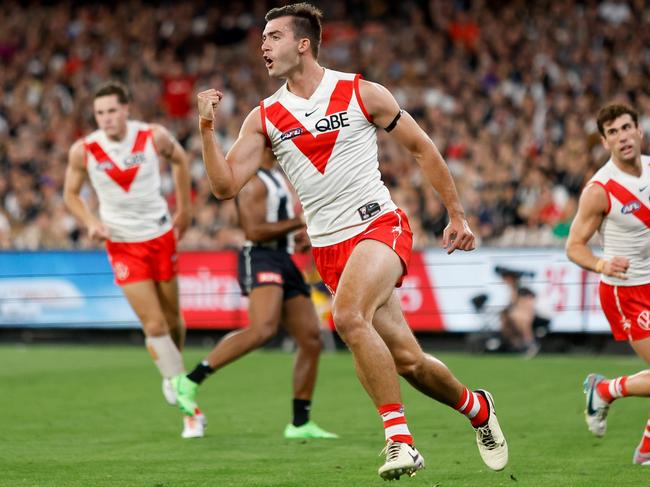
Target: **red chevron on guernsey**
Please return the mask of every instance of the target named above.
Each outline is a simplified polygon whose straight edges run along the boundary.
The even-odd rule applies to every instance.
[[[610,179],[604,186],[607,191],[623,204],[623,206],[632,208],[633,203],[635,208],[638,203],[638,208],[631,212],[638,219],[643,222],[646,226],[650,228],[650,209],[638,200],[640,199],[637,197],[622,185],[614,180]]]
[[[104,172],[120,186],[125,192],[129,191],[131,185],[135,178],[140,166],[136,165],[123,170],[117,166],[114,162],[97,142],[92,142],[85,144],[86,149],[91,153],[98,163],[109,166]],[[137,134],[131,153],[133,154],[143,152],[148,139],[152,134],[151,129],[147,130],[140,130]]]
[[[310,161],[320,173],[324,174],[326,168],[337,140],[340,130],[334,130],[314,136],[278,101],[267,107],[263,107],[267,118],[280,132],[285,133],[297,129],[302,129],[302,133],[290,139],[296,146]],[[326,115],[329,115],[347,110],[353,94],[353,80],[339,80],[331,95]]]

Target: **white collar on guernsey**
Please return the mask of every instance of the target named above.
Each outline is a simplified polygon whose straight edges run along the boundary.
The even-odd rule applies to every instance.
[[[615,162],[612,157],[607,161],[606,165],[610,166],[615,172],[617,174],[624,178],[628,179],[631,181],[637,181],[644,178],[646,174],[650,171],[650,165],[645,163],[649,161],[647,161],[644,155],[641,155],[641,174],[638,176],[625,171],[620,167]]]
[[[330,70],[326,68],[323,68],[324,73],[319,84],[314,91],[311,96],[307,99],[299,96],[295,94],[288,89],[288,81],[284,83],[281,89],[283,90],[283,95],[288,96],[293,99],[299,101],[303,103],[313,103],[313,101],[325,87],[329,78],[331,74]]]

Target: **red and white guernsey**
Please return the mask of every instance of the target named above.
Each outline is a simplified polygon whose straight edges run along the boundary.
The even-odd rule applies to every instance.
[[[611,159],[594,175],[588,184],[594,183],[603,186],[609,197],[609,208],[599,230],[603,241],[604,258],[609,259],[615,256],[622,256],[630,259],[630,266],[626,274],[627,280],[601,275],[602,281],[613,286],[634,286],[650,283],[650,157],[641,155],[642,173],[638,178],[619,169]]]
[[[322,81],[309,99],[302,98],[290,92],[285,84],[275,93],[261,102],[262,125],[276,157],[297,192],[303,206],[309,236],[314,247],[324,247],[344,241],[364,231],[371,222],[383,214],[396,208],[381,178],[378,166],[376,127],[367,113],[359,94],[359,75],[325,69]]]
[[[140,242],[150,240],[162,235],[171,229],[172,224],[167,204],[162,195],[159,168],[159,160],[153,139],[152,129],[148,124],[137,121],[128,121],[125,139],[118,141],[110,140],[102,130],[97,130],[86,137],[83,141],[86,152],[86,164],[90,180],[98,196],[100,217],[109,232],[111,241],[120,242]]]

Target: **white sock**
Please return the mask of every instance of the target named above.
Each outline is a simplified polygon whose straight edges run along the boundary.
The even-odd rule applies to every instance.
[[[145,340],[146,346],[161,374],[165,378],[171,378],[181,373],[185,373],[185,370],[181,354],[168,333],[167,335],[147,337]]]

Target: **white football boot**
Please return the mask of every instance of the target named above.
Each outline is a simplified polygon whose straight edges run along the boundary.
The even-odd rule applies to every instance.
[[[487,422],[476,428],[476,439],[480,455],[485,464],[491,469],[498,471],[504,469],[508,461],[508,446],[499,424],[495,411],[494,401],[490,393],[480,389],[473,392],[483,395],[489,407],[489,414]]]
[[[177,406],[177,397],[170,378],[163,378],[162,385],[162,392],[165,399],[168,404],[172,406]]]
[[[386,453],[386,461],[378,470],[379,475],[385,480],[399,480],[400,476],[404,474],[411,476],[415,475],[417,471],[425,467],[424,457],[410,444],[388,440],[385,447],[380,454]]]
[[[592,373],[588,375],[583,384],[584,392],[586,396],[586,401],[585,418],[589,431],[598,437],[603,437],[607,429],[607,417],[610,404],[601,397],[596,386],[606,378],[601,375]]]
[[[204,432],[207,425],[207,419],[201,412],[197,412],[194,416],[183,415],[183,423],[184,427],[182,432],[181,437],[185,439],[196,438],[200,438],[204,436]]]

